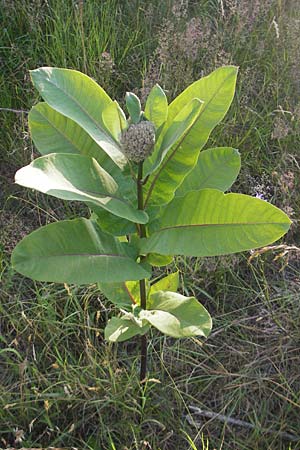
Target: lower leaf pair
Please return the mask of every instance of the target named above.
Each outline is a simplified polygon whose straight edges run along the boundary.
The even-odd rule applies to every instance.
[[[176,338],[199,336],[207,337],[211,331],[212,325],[212,321],[210,316],[206,309],[199,303],[195,297],[186,297],[180,294],[169,291],[157,291],[150,295],[147,310],[141,309],[138,305],[134,305],[131,312],[127,312],[121,317],[115,317],[110,319],[105,329],[105,338],[113,342],[119,342],[127,340],[134,336],[145,334],[152,325],[166,335]]]

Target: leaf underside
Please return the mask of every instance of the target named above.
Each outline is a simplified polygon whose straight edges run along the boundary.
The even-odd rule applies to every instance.
[[[147,215],[144,211],[140,211],[136,209],[122,197],[119,187],[111,175],[99,166],[96,160],[84,155],[56,153],[44,156],[34,160],[31,164],[20,169],[16,174],[15,181],[19,184],[62,199],[76,201],[82,201],[92,207],[100,207],[120,217],[139,223],[146,223],[148,219]]]

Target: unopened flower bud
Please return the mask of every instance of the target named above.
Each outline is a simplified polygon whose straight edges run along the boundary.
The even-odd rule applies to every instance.
[[[153,123],[149,121],[143,121],[136,124],[131,124],[127,130],[123,132],[121,138],[122,150],[126,157],[131,161],[138,163],[144,161],[152,153],[155,142],[155,128]]]

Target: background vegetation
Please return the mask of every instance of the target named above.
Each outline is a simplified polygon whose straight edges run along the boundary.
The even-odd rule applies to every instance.
[[[142,450],[256,450],[300,449],[299,409],[300,405],[300,258],[299,254],[300,156],[300,13],[297,9],[297,0],[101,0],[74,1],[70,0],[0,0],[0,116],[1,128],[0,151],[1,168],[0,189],[1,226],[0,349],[0,447],[30,447],[47,446],[91,449]],[[20,238],[39,226],[64,217],[72,218],[80,208],[13,185],[14,172],[37,155],[28,134],[26,113],[39,98],[29,79],[28,70],[45,65],[78,69],[95,78],[111,95],[122,103],[127,90],[135,91],[143,100],[153,84],[159,82],[166,90],[170,100],[191,82],[224,63],[241,66],[235,102],[226,119],[213,134],[207,146],[233,146],[241,151],[243,169],[234,190],[263,197],[287,211],[294,223],[281,248],[266,252],[249,261],[249,254],[227,257],[198,259],[178,258],[175,265],[181,272],[181,292],[198,296],[215,319],[213,333],[205,343],[195,339],[176,341],[153,332],[150,354],[150,378],[144,389],[142,407],[139,402],[138,363],[136,359],[138,342],[110,345],[103,341],[103,328],[113,308],[100,294],[96,286],[82,287],[33,282],[14,273],[10,266],[10,252]],[[195,414],[190,406],[247,422],[252,427]]]

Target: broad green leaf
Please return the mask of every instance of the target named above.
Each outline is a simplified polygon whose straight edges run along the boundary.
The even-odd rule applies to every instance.
[[[165,334],[176,338],[196,336],[200,336],[207,337],[211,331],[212,325],[212,321],[210,316],[206,309],[193,297],[186,297],[177,293],[165,291],[158,291],[151,296],[151,301],[150,310],[142,310],[139,315],[140,318],[147,321],[156,328]]]
[[[155,147],[154,151],[157,155],[156,160],[153,165],[150,169],[145,171],[145,175],[147,175],[155,170],[159,167],[162,162],[173,145],[177,142],[179,146],[180,143],[188,133],[197,119],[203,106],[203,102],[195,98],[182,109],[174,119],[172,123],[166,132],[161,140],[159,139]],[[176,175],[179,183],[181,180],[181,176],[179,171]],[[167,156],[168,159],[172,157],[172,151],[171,154]],[[151,162],[153,158],[149,158],[149,162]],[[158,152],[155,151],[158,147]]]
[[[111,135],[115,138],[116,141],[119,141],[121,133],[126,127],[126,117],[124,121],[124,117],[121,110],[121,109],[116,101],[114,101],[107,106],[102,113],[102,119],[105,126],[109,131]]]
[[[201,190],[206,188],[217,189],[224,192],[230,188],[236,179],[240,170],[241,164],[240,155],[237,149],[226,147],[221,147],[219,148],[214,148],[203,151],[200,154],[196,165],[193,169],[187,176],[176,192],[176,196],[183,196],[186,192],[194,190]]]
[[[160,291],[168,291],[175,292],[178,290],[179,282],[179,271],[172,273],[164,277],[155,283],[151,285],[150,292],[150,305],[151,303],[151,297],[155,292]]]
[[[202,100],[204,104],[197,119],[185,137],[171,149],[162,163],[150,176],[146,186],[147,192],[146,204],[155,205],[169,202],[173,197],[175,191],[197,162],[198,156],[200,151],[207,141],[210,134],[214,128],[223,118],[228,110],[234,95],[237,72],[238,68],[231,66],[225,66],[216,70],[209,75],[197,81],[191,85],[184,91],[169,105],[168,114],[168,118],[160,136],[161,140],[177,115],[192,99],[197,98]]]
[[[44,156],[35,160],[29,165],[24,167],[17,171],[15,178],[16,183],[62,199],[76,201],[83,201],[93,208],[94,206],[103,208],[116,215],[138,223],[146,223],[148,218],[145,212],[137,210],[125,200],[122,196],[118,185],[110,175],[98,164],[96,160],[83,155],[57,153]]]
[[[86,75],[74,70],[46,67],[31,71],[31,75],[33,83],[47,103],[54,109],[74,121],[88,133],[91,137],[111,158],[122,169],[127,162],[125,157],[121,151],[120,146],[110,134],[105,125],[102,119],[102,112],[113,102],[101,87],[96,82]]]
[[[146,101],[145,110],[144,114],[147,120],[151,121],[155,126],[157,130],[164,124],[167,119],[168,111],[168,105],[167,98],[162,88],[157,84],[151,89]]]
[[[112,236],[102,231],[95,222],[81,218],[80,219],[61,221],[44,226],[25,237],[15,248],[12,255],[12,264],[15,270],[26,276],[39,281],[45,281],[66,283],[87,284],[97,282],[120,282],[128,280],[138,280],[149,276],[148,272],[135,262],[136,252],[129,244],[121,243]]]
[[[139,99],[135,94],[131,92],[127,92],[125,97],[126,105],[127,109],[129,113],[131,122],[135,124],[139,122],[141,117],[141,104]]]
[[[162,267],[170,264],[173,260],[173,256],[165,255],[161,255],[157,253],[149,253],[146,258],[146,261],[153,266],[160,267]]]
[[[155,252],[168,255],[173,254],[180,254],[188,256],[214,256],[234,253],[256,248],[267,245],[277,240],[288,231],[291,221],[284,212],[263,200],[245,195],[232,193],[227,194],[211,189],[189,192],[183,197],[177,197],[164,209],[161,218],[150,224],[150,231],[152,230],[150,237],[142,240],[141,249],[142,253]]]
[[[112,342],[121,342],[129,339],[137,335],[142,335],[146,333],[149,329],[149,324],[144,325],[140,324],[132,315],[128,315],[120,317],[114,317],[109,320],[105,329],[105,339]]]

